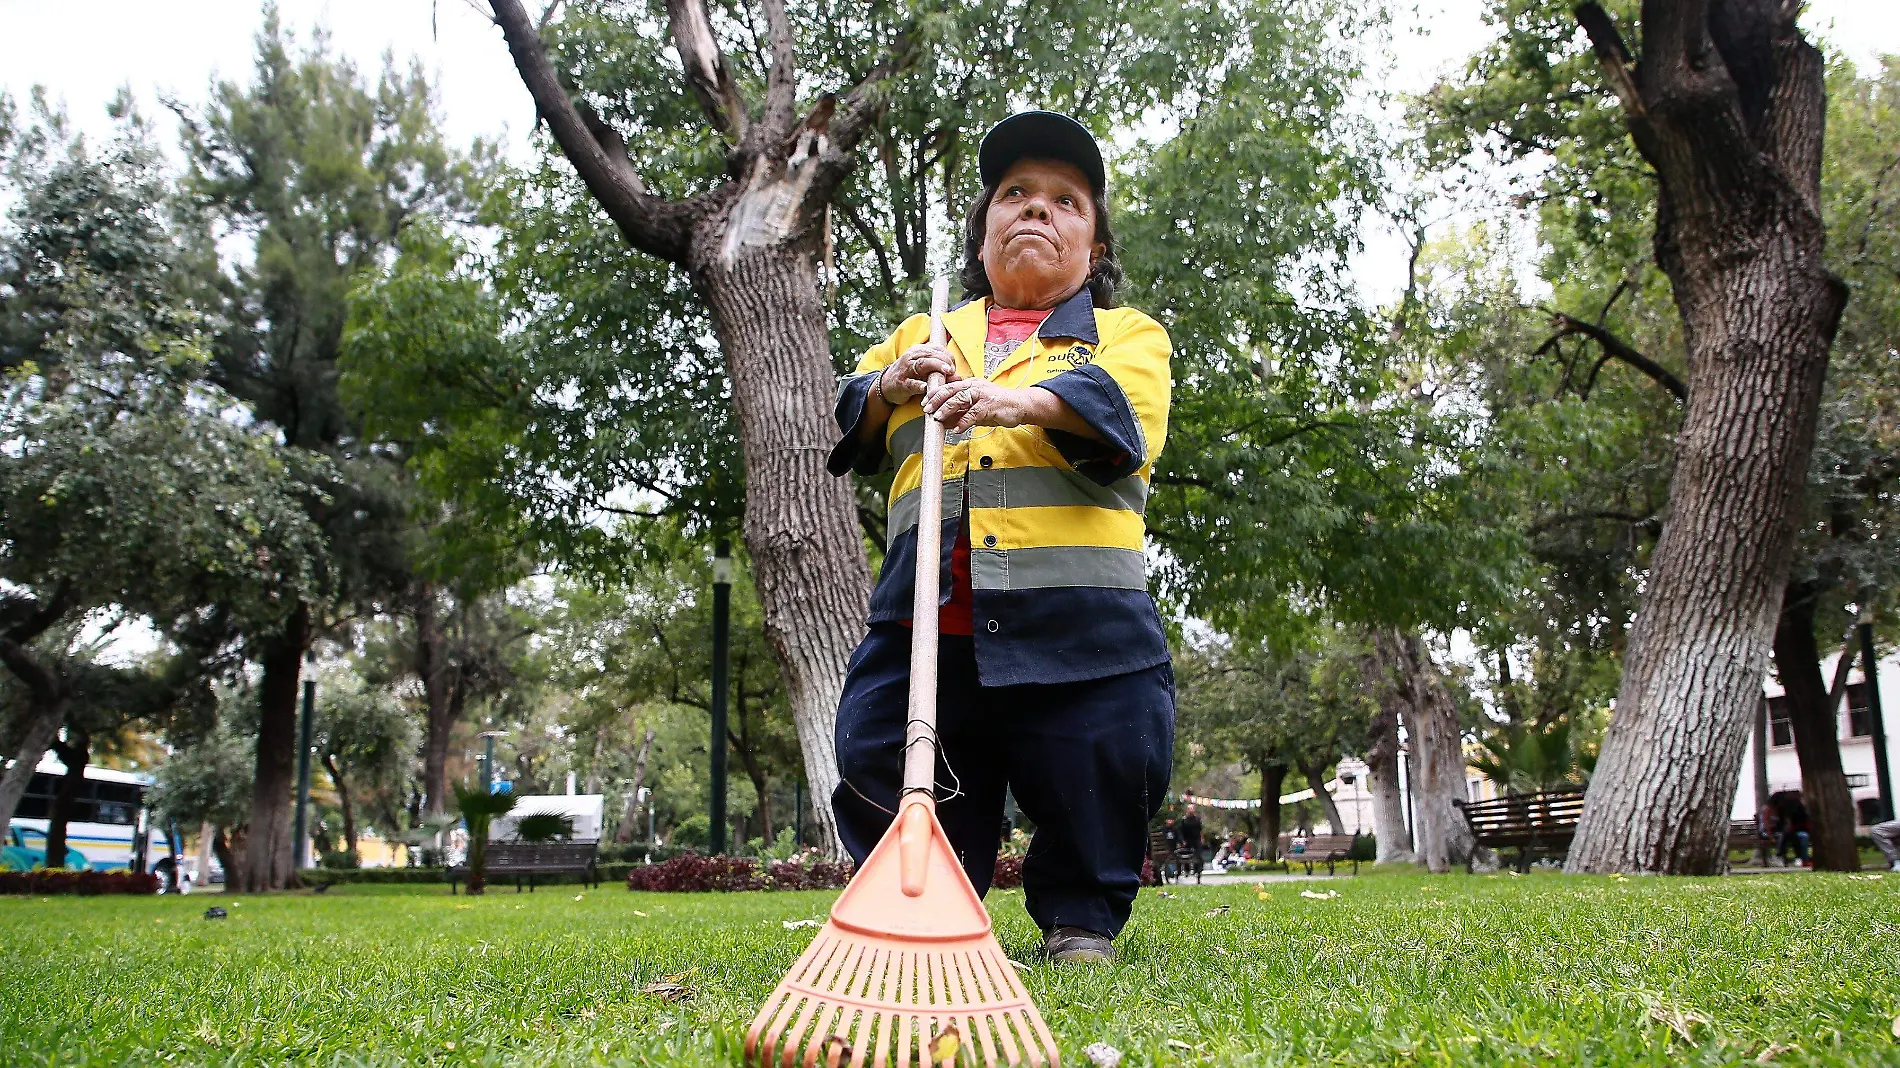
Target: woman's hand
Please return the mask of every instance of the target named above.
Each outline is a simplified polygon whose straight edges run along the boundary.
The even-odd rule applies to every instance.
[[[1046,390],[1008,388],[987,380],[974,378],[947,382],[927,392],[923,402],[924,412],[937,418],[949,432],[962,432],[978,426],[993,427],[1014,427],[1037,421],[1040,399],[1057,400]]]
[[[930,375],[941,374],[946,382],[958,381],[954,358],[945,347],[924,343],[910,347],[884,370],[877,387],[886,403],[895,406],[928,392]]]

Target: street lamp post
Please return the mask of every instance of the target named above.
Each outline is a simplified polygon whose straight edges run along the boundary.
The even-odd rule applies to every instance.
[[[713,603],[711,725],[711,798],[709,840],[709,850],[714,856],[726,852],[727,712],[729,622],[732,567],[729,543],[726,539],[718,539],[713,564]]]
[[[482,760],[481,775],[484,792],[495,793],[494,760],[495,738],[506,735],[506,731],[491,730],[483,732],[479,735],[485,742],[484,755]]]
[[[313,650],[306,653],[302,714],[300,726],[296,800],[293,833],[293,869],[305,869],[308,865],[308,814],[311,771],[310,766],[313,743],[315,679],[310,673],[314,671],[315,657]]]
[[[1858,628],[1858,635],[1862,658],[1862,668],[1868,701],[1870,722],[1881,822],[1895,819],[1894,797],[1878,678],[1878,666],[1873,638],[1872,611],[1868,610],[1863,612]]]

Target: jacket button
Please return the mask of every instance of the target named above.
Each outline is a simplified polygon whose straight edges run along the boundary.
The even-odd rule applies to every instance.
[[[992,457],[987,455],[980,458],[980,467],[987,469],[992,467],[993,461]]]
[[[986,627],[987,632],[993,634],[998,632],[999,628],[999,624],[997,620],[992,619],[987,622]]]
[[[993,547],[997,544],[997,539],[995,535],[986,535],[984,539],[984,543],[986,547]]]

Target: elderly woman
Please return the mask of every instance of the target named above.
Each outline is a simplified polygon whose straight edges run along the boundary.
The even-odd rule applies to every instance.
[[[910,630],[924,418],[946,426],[939,704],[941,822],[979,894],[991,884],[1007,789],[1036,829],[1022,872],[1027,909],[1044,933],[1046,955],[1057,961],[1106,960],[1135,900],[1150,820],[1165,797],[1173,753],[1174,681],[1163,630],[1145,581],[1143,510],[1152,466],[1166,436],[1170,340],[1153,318],[1113,304],[1118,277],[1100,150],[1083,126],[1054,112],[1010,116],[987,134],[978,153],[983,188],[967,217],[961,282],[969,299],[945,316],[948,345],[930,345],[928,316],[914,316],[866,354],[841,387],[836,416],[844,437],[830,458],[832,473],[874,473],[895,462],[884,565],[870,602],[867,635],[850,662],[837,720],[836,743],[843,783],[833,797],[843,842],[861,863],[887,829],[897,802],[909,680]]]

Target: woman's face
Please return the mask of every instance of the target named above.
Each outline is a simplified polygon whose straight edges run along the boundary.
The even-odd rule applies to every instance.
[[[980,255],[998,306],[1038,310],[1053,307],[1083,288],[1094,262],[1106,252],[1106,246],[1095,241],[1096,217],[1088,180],[1078,166],[1062,161],[1026,158],[1014,162],[998,184],[987,211],[985,238]]]

